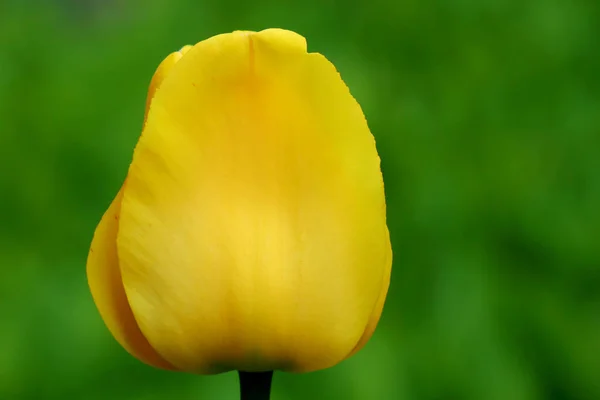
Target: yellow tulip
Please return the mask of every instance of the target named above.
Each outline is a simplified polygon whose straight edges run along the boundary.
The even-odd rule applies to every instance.
[[[270,29],[259,32],[236,32],[219,35],[170,55],[161,63],[150,84],[145,121],[125,182],[95,230],[87,264],[88,281],[95,303],[110,332],[127,351],[145,363],[160,368],[207,374],[234,370],[307,372],[331,367],[355,353],[369,340],[378,322],[389,285],[392,255],[387,226],[383,179],[375,143],[359,104],[355,101],[333,65],[321,54],[307,52],[304,38],[290,31]]]

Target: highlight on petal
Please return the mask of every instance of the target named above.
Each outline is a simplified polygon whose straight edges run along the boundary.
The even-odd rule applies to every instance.
[[[172,369],[175,368],[159,356],[140,331],[130,307],[124,290],[117,257],[116,240],[122,195],[121,189],[102,219],[95,232],[87,262],[87,274],[89,286],[94,300],[101,316],[109,330],[118,342],[131,354],[142,361],[157,368]]]
[[[117,245],[124,287],[132,310],[145,337],[163,357],[178,368],[199,373],[213,373],[233,369],[252,371],[275,369],[303,372],[326,368],[344,359],[366,336],[388,284],[392,253],[386,223],[384,189],[375,143],[362,112],[333,65],[320,54],[307,53],[303,37],[283,30],[268,30],[257,33],[241,32],[217,36],[193,46],[171,69],[150,105],[146,126],[136,148],[124,192]]]

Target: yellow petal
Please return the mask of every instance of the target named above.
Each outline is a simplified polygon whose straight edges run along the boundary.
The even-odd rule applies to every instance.
[[[389,256],[389,260],[387,264],[387,270],[385,273],[385,277],[382,283],[382,287],[377,301],[369,319],[369,321],[359,341],[351,352],[346,358],[349,358],[362,349],[372,336],[376,328],[382,313],[390,282],[391,277],[392,257],[391,249],[390,247]]]
[[[230,369],[251,370],[279,369],[298,372],[328,368],[345,358],[362,339],[387,285],[391,252],[385,217],[384,188],[375,143],[360,108],[334,68],[323,56],[306,52],[304,38],[283,30],[269,30],[257,33],[241,32],[217,36],[194,46],[171,70],[151,104],[147,123],[134,154],[123,201],[117,245],[125,289],[142,332],[157,351],[178,368],[199,373],[215,373]]]
[[[152,78],[149,86],[147,98],[146,103],[144,124],[147,117],[148,111],[153,98],[157,90],[160,86],[173,67],[192,46],[186,45],[176,52],[169,54],[159,65]]]
[[[139,329],[127,300],[123,286],[117,258],[116,239],[119,220],[120,206],[122,198],[122,189],[118,194],[104,215],[94,235],[87,262],[87,273],[89,286],[94,300],[101,315],[109,330],[120,344],[131,354],[147,364],[160,368],[173,369],[171,365],[162,359],[150,345]]]

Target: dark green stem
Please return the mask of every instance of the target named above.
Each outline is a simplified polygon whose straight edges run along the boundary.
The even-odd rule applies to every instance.
[[[239,376],[241,400],[270,400],[271,382],[272,384],[273,371],[259,372],[248,372],[238,371]]]

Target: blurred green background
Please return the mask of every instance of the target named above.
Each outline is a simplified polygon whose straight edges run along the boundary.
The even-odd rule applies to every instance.
[[[90,399],[141,400],[237,399],[236,374],[202,377],[153,370],[128,355],[109,334],[95,308],[87,287],[85,263],[94,228],[123,181],[141,127],[147,86],[158,63],[170,52],[222,32],[280,27],[294,30],[306,36],[310,50],[321,52],[334,62],[364,109],[382,156],[395,261],[388,301],[376,334],[359,355],[329,370],[303,375],[276,374],[272,399],[525,400],[600,400],[600,2],[588,0],[467,1],[463,0],[346,1],[312,0],[287,4],[279,1],[200,1],[0,0],[0,400]]]

